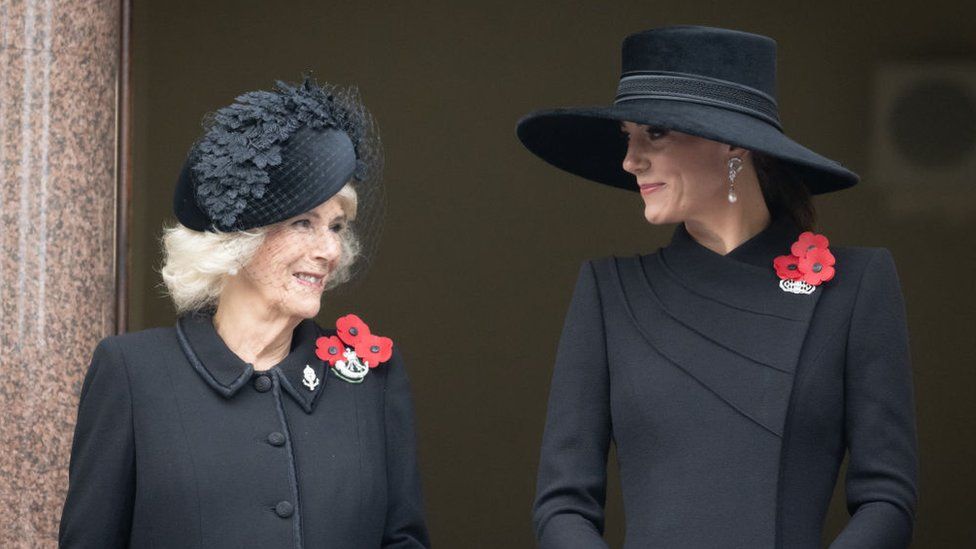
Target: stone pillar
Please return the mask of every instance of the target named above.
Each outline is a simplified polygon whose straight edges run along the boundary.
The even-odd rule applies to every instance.
[[[96,342],[115,331],[115,272],[117,85],[119,76],[120,8],[119,0],[0,0],[0,254],[0,508],[3,514],[0,547],[54,547],[67,481],[67,469],[80,386]]]

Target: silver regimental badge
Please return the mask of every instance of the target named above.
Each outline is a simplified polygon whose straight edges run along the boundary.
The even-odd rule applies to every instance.
[[[339,378],[351,383],[361,383],[369,370],[368,363],[363,363],[356,354],[354,350],[347,348],[343,354],[346,360],[339,360],[335,362],[334,370]]]
[[[308,365],[306,365],[303,371],[303,383],[310,391],[314,391],[318,387],[320,382],[316,375],[314,370]]]
[[[816,286],[811,285],[801,280],[795,279],[794,280],[788,279],[781,279],[779,285],[782,290],[789,293],[798,294],[811,294],[816,290]]]

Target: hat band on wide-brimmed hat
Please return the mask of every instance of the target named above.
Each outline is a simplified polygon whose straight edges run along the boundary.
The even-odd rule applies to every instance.
[[[661,71],[636,71],[623,74],[620,80],[614,104],[619,104],[635,100],[662,99],[710,105],[732,110],[755,117],[768,123],[782,131],[775,99],[759,90],[732,82],[690,74]]]
[[[782,130],[776,97],[776,42],[768,37],[734,30],[695,26],[674,26],[634,33],[625,39],[622,48],[620,80],[613,105],[538,110],[524,117],[518,122],[517,135],[527,149],[556,167],[590,180],[635,192],[639,190],[636,176],[623,168],[629,145],[621,130],[621,122],[628,122],[669,130],[741,148],[775,160],[782,170],[776,170],[778,177],[802,184],[813,194],[835,191],[857,184],[857,174],[791,139]]]

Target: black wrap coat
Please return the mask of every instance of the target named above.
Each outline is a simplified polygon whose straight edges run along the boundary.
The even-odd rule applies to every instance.
[[[182,316],[175,328],[156,329],[106,338],[98,345],[83,385],[71,459],[69,488],[61,521],[60,546],[68,548],[113,548],[120,547],[201,549],[254,547],[295,548],[415,548],[428,546],[416,457],[412,404],[407,378],[399,353],[372,370],[359,385],[343,381],[314,354],[316,337],[335,334],[306,319],[294,330],[291,354],[269,371],[256,372],[224,344],[207,315]],[[311,367],[318,383],[305,384],[305,366]]]
[[[911,542],[916,507],[917,454],[912,383],[903,300],[892,257],[885,249],[831,247],[837,261],[835,277],[808,295],[783,292],[772,265],[774,257],[788,253],[800,230],[781,220],[723,257],[700,245],[679,225],[669,246],[647,256],[598,260],[583,265],[565,323],[551,385],[534,510],[534,525],[542,548],[603,548],[606,463],[610,442],[616,446],[626,518],[626,548],[819,548],[824,519],[845,451],[850,453],[845,489],[851,520],[831,546],[838,549],[903,548]]]

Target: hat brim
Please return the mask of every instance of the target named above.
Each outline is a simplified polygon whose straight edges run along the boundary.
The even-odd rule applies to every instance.
[[[608,107],[565,108],[536,111],[520,119],[516,134],[527,149],[553,166],[587,179],[615,187],[635,191],[639,190],[635,178],[621,167],[628,146],[619,127],[620,122],[627,121],[670,129],[773,156],[790,164],[798,178],[807,186],[812,194],[820,194],[849,188],[859,181],[858,175],[839,164],[793,141],[772,125],[749,115],[709,105],[669,100],[644,100],[623,103]]]

